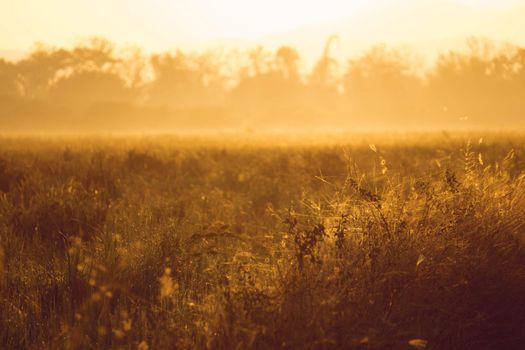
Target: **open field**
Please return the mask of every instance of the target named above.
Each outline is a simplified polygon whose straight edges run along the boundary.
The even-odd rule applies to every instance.
[[[165,136],[49,137],[0,136],[0,344],[6,349],[187,349],[525,349],[525,135],[521,133],[478,133],[465,134],[330,135],[186,137]]]

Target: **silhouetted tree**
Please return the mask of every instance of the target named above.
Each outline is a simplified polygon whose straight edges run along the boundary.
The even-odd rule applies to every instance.
[[[289,122],[296,123],[299,116],[303,115],[306,97],[305,88],[300,79],[299,73],[300,57],[296,50],[284,45],[277,50],[273,60],[269,60],[268,55],[264,55],[264,50],[260,47],[250,53],[253,68],[252,75],[244,76],[230,94],[230,106],[238,116],[249,123],[261,123],[272,124],[277,122],[284,123]]]
[[[82,43],[74,48],[71,52],[71,59],[69,62],[69,66],[75,71],[105,71],[112,70],[115,65],[121,62],[121,59],[116,57],[115,48],[114,44],[103,38],[93,37]]]
[[[17,79],[18,75],[17,68],[15,64],[2,59],[0,59],[0,96],[15,96],[19,94],[17,83]]]
[[[332,57],[331,51],[334,45],[340,38],[336,35],[332,35],[327,39],[321,56],[313,68],[308,80],[308,88],[309,92],[307,100],[309,104],[308,108],[315,119],[322,120],[326,122],[340,123],[341,116],[344,114],[344,102],[341,97],[341,78],[338,72],[338,63],[336,59]]]
[[[128,87],[139,90],[144,86],[148,80],[148,58],[139,47],[130,47],[123,51],[117,70],[119,74],[126,83]]]
[[[16,64],[23,96],[28,98],[45,99],[52,85],[59,81],[70,78],[70,76],[77,75],[83,72],[111,72],[118,61],[114,56],[114,48],[112,44],[105,39],[95,38],[91,38],[85,43],[80,44],[71,50],[51,48],[43,45],[38,45],[27,57]]]
[[[97,103],[132,103],[137,95],[127,85],[121,74],[124,69],[124,60],[116,55],[114,45],[107,40],[94,37],[65,52],[62,66],[56,72],[48,87],[47,100],[53,104],[65,106],[72,110],[84,110]]]
[[[249,71],[248,76],[244,76],[243,78],[247,78],[249,76],[256,76],[268,73],[269,71],[273,70],[273,66],[272,53],[266,50],[261,46],[257,46],[257,47],[249,51],[248,55],[251,65],[251,71]]]
[[[422,117],[422,103],[421,99],[423,94],[421,79],[414,73],[404,57],[397,51],[388,49],[384,46],[377,46],[368,51],[359,59],[349,61],[347,71],[344,78],[344,89],[354,118],[359,118],[363,120],[394,122],[413,120],[417,120]]]
[[[148,100],[150,104],[157,106],[166,106],[174,108],[188,108],[196,106],[216,105],[222,97],[223,91],[223,80],[219,73],[218,69],[214,63],[211,55],[199,55],[193,56],[187,55],[180,51],[178,51],[173,54],[154,55],[151,59],[151,64],[155,77],[148,89]]]
[[[441,110],[442,117],[451,120],[468,119],[473,123],[485,123],[493,121],[500,117],[517,119],[523,117],[525,103],[523,98],[525,91],[524,81],[525,71],[524,50],[513,46],[508,46],[498,49],[491,41],[473,38],[467,42],[468,48],[467,53],[457,52],[451,52],[440,56],[428,78],[428,102],[438,116]]]
[[[66,106],[72,109],[78,109],[82,110],[96,103],[105,102],[133,103],[133,91],[126,87],[124,80],[114,73],[95,71],[81,71],[74,73],[66,78],[58,80],[51,88],[49,94],[50,101],[56,104]]]
[[[327,40],[321,57],[314,67],[312,73],[310,77],[310,85],[317,89],[321,89],[336,90],[338,83],[337,68],[338,64],[336,60],[332,58],[330,50],[334,44],[340,38],[336,35],[331,35]]]
[[[64,49],[49,48],[42,45],[37,45],[36,49],[30,53],[28,57],[22,60],[17,63],[17,68],[19,75],[22,96],[33,99],[42,99],[47,96],[48,88],[56,78],[58,72],[67,68],[71,58],[71,53]]]
[[[300,56],[296,50],[288,46],[282,46],[277,50],[276,57],[276,61],[277,67],[285,79],[295,81],[299,81],[299,68]]]

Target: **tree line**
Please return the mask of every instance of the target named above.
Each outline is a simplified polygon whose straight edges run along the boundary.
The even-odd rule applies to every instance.
[[[283,127],[287,128],[375,126],[394,127],[517,126],[525,122],[525,48],[513,44],[499,45],[484,39],[469,38],[465,49],[443,53],[431,66],[421,67],[411,53],[382,45],[375,46],[363,53],[342,63],[333,58],[331,48],[337,37],[329,38],[315,65],[311,69],[306,68],[297,50],[285,45],[272,52],[260,46],[249,50],[190,52],[179,50],[155,54],[146,54],[138,48],[119,49],[112,43],[102,38],[92,38],[69,49],[38,45],[24,58],[17,61],[0,60],[0,122],[3,130],[18,129],[127,129],[236,128]]]

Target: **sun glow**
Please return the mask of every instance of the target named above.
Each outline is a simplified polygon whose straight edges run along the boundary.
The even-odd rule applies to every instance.
[[[351,37],[354,43],[361,41],[369,45],[391,39],[396,35],[405,42],[413,41],[416,37],[437,38],[441,35],[449,38],[477,34],[505,40],[519,41],[523,34],[520,18],[511,19],[512,23],[505,22],[504,30],[492,25],[488,32],[486,23],[492,23],[492,14],[480,13],[488,8],[499,10],[518,8],[523,4],[522,0],[501,0],[497,2],[485,0],[402,0],[398,1],[382,0],[301,0],[115,0],[110,2],[101,0],[84,1],[50,0],[26,0],[22,1],[0,1],[0,50],[18,49],[27,50],[37,41],[53,45],[70,46],[90,36],[101,36],[121,45],[131,44],[139,46],[149,51],[160,51],[176,48],[201,49],[216,42],[240,48],[242,42],[251,45],[255,43],[267,45],[269,37],[280,44],[296,45],[304,50],[304,43],[315,44],[318,52],[327,36],[335,32],[343,38]],[[461,8],[474,9],[473,13],[460,12]],[[447,26],[443,25],[442,18],[447,18]],[[441,19],[432,21],[433,16]],[[374,34],[379,31],[381,36]]]
[[[234,0],[213,1],[203,0],[134,0],[105,2],[98,0],[80,3],[61,0],[49,0],[45,2],[38,0],[29,0],[7,4],[0,4],[0,47],[9,48],[25,46],[36,41],[52,42],[58,44],[68,44],[80,37],[92,35],[100,35],[119,42],[134,42],[146,47],[157,49],[172,45],[227,39],[255,40],[260,37],[290,31],[303,26],[309,26],[344,18],[369,5],[363,0],[346,1],[342,0],[308,1],[292,0],[286,1],[274,0],[256,1]],[[35,10],[28,12],[28,7]]]
[[[358,0],[351,1],[329,0],[323,2],[294,0],[285,1],[275,0],[257,1],[227,0],[219,2],[200,1],[201,11],[205,16],[209,27],[217,36],[228,37],[240,37],[250,39],[281,32],[289,31],[303,26],[314,25],[347,17],[367,5],[364,1]]]

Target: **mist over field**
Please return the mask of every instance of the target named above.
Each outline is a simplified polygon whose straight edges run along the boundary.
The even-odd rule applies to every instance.
[[[525,104],[525,49],[519,46],[495,43],[486,39],[468,38],[463,50],[443,52],[431,66],[423,69],[408,51],[381,45],[374,46],[357,56],[340,63],[332,55],[333,46],[340,40],[335,34],[326,40],[325,47],[312,67],[305,66],[298,51],[291,46],[282,46],[273,51],[258,47],[243,51],[220,51],[192,52],[176,50],[146,56],[139,48],[121,50],[105,39],[93,38],[71,49],[40,45],[19,61],[0,60],[0,119],[3,132],[14,131],[94,132],[99,131],[150,131],[173,132],[223,130],[243,131],[248,130],[330,131],[462,129],[478,128],[505,130],[523,127]]]

